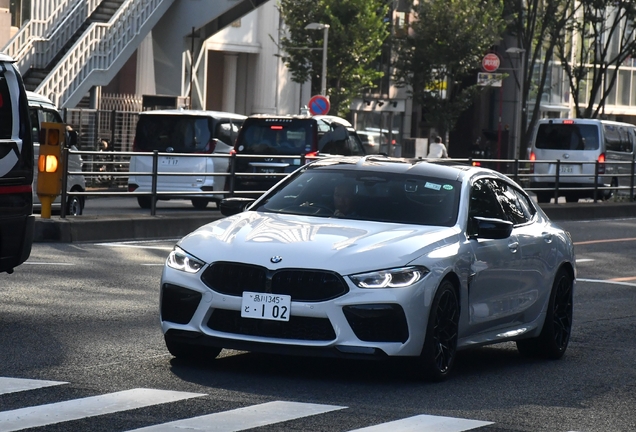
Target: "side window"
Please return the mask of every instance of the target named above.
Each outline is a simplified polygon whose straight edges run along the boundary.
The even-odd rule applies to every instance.
[[[519,200],[520,197],[513,187],[502,181],[495,181],[494,191],[498,200],[502,207],[505,215],[506,220],[510,221],[515,225],[520,225],[529,222],[533,214],[527,207],[528,203],[526,201],[526,209]]]
[[[64,123],[60,115],[57,111],[44,109],[43,111],[42,109],[43,122],[62,123]]]
[[[506,219],[501,206],[494,192],[496,185],[495,181],[491,179],[479,179],[473,183],[470,195],[468,228],[469,234],[475,234],[477,230],[473,218],[480,217],[502,219]]]
[[[39,143],[39,135],[40,131],[38,113],[38,109],[36,108],[29,108],[29,113],[31,125],[31,129],[32,141],[35,143]]]

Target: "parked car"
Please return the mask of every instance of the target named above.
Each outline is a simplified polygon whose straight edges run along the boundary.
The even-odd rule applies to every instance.
[[[453,369],[457,350],[514,340],[521,354],[557,359],[566,352],[572,325],[572,299],[576,272],[573,245],[568,233],[556,226],[518,185],[497,171],[462,165],[449,165],[380,156],[324,158],[303,166],[256,201],[238,196],[221,201],[221,211],[227,217],[204,226],[180,240],[168,257],[161,279],[161,325],[168,350],[177,358],[215,358],[223,348],[271,353],[375,359],[389,357],[411,358],[414,372],[435,381],[445,379]]]
[[[27,95],[31,125],[31,132],[34,145],[34,161],[36,167],[39,156],[41,123],[46,122],[65,124],[57,107],[51,100],[39,94],[27,90]],[[66,201],[66,215],[80,216],[83,212],[85,201],[84,196],[68,195]],[[85,176],[82,174],[67,175],[67,191],[76,192],[85,192],[86,188]],[[82,171],[83,165],[83,160],[80,154],[69,154],[67,172],[73,172],[78,173]],[[77,133],[68,127],[67,129],[65,144],[69,149],[77,150]],[[41,204],[37,192],[37,184],[38,170],[34,169],[33,196],[33,202],[34,210],[41,211]],[[52,210],[59,210],[61,206],[61,197],[59,194],[52,203]]]
[[[227,112],[176,109],[140,112],[135,135],[133,152],[146,152],[175,153],[169,156],[163,155],[159,157],[157,185],[158,199],[167,200],[176,198],[183,199],[181,192],[199,193],[204,192],[209,193],[204,195],[188,195],[195,208],[204,209],[210,201],[217,202],[225,196],[221,193],[210,195],[209,192],[224,191],[229,162],[229,158],[207,156],[214,154],[229,154],[232,149],[239,130],[246,116]],[[129,192],[152,192],[152,175],[129,175],[128,188]],[[129,172],[152,172],[153,156],[131,156]],[[141,208],[151,208],[151,195],[137,196],[138,203]],[[198,176],[186,176],[168,175],[172,173],[198,173]],[[193,154],[202,155],[199,157],[189,156]]]
[[[539,203],[549,202],[555,195],[557,165],[555,161],[559,160],[559,189],[576,188],[575,190],[560,190],[559,195],[565,197],[567,202],[575,202],[582,198],[594,198],[594,187],[611,188],[597,191],[597,198],[609,199],[616,193],[618,186],[628,187],[631,183],[631,162],[634,157],[634,145],[636,141],[636,126],[631,124],[604,120],[586,119],[541,119],[535,129],[531,147],[530,160],[535,162],[530,167],[534,175],[530,179],[530,187],[548,189],[535,191]]]
[[[312,158],[333,155],[360,156],[365,154],[364,147],[354,128],[347,120],[334,116],[310,116],[296,115],[292,116],[254,115],[246,119],[236,141],[234,149],[237,156],[235,170],[234,190],[245,196],[257,197],[273,186],[287,174],[298,168],[302,164],[301,156]]]

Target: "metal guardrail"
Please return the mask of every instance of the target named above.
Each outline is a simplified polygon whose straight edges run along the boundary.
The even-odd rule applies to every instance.
[[[131,156],[144,156],[153,157],[152,171],[131,172],[127,169],[107,171],[84,170],[79,172],[66,170],[63,176],[61,198],[62,202],[66,202],[68,196],[125,196],[132,197],[151,196],[151,216],[156,215],[156,201],[163,196],[183,196],[185,200],[190,196],[203,197],[208,196],[212,197],[220,195],[231,196],[266,192],[265,190],[243,191],[236,191],[234,187],[235,177],[240,175],[276,177],[285,177],[289,173],[273,173],[235,172],[236,160],[240,158],[259,159],[271,158],[271,155],[244,155],[215,153],[209,154],[144,152],[125,152],[121,151],[101,152],[63,149],[64,167],[68,167],[68,158],[71,153],[90,157],[94,168],[96,157],[112,156],[111,160],[100,162],[108,166],[129,166]],[[634,201],[636,160],[605,162],[606,165],[628,168],[610,174],[603,174],[601,168],[602,162],[575,162],[556,160],[533,161],[529,160],[455,158],[440,160],[447,164],[448,162],[480,166],[493,169],[511,178],[528,192],[553,191],[556,204],[561,191],[593,191],[593,201],[597,203],[600,192],[610,190],[617,194],[625,191],[630,201]],[[159,170],[159,157],[230,158],[228,172],[212,173],[205,173],[206,176],[229,177],[229,186],[227,190],[204,191],[162,192],[157,190],[158,177],[163,176],[200,176],[201,172],[168,172]],[[110,176],[124,180],[131,175],[152,177],[151,192],[130,192],[126,189],[120,191],[111,189],[80,192],[67,190],[67,179],[68,175],[101,176]],[[570,187],[561,187],[560,183],[570,183],[566,180],[583,177],[590,178],[589,174],[564,174],[560,172],[563,165],[583,165],[585,164],[594,165],[594,181],[592,186]],[[528,186],[530,177],[554,179],[554,188],[537,188]],[[599,186],[599,177],[625,178],[629,177],[629,185]],[[556,168],[553,174],[535,174],[532,168],[541,164],[554,164]],[[321,157],[307,157],[303,155],[285,155],[284,159],[299,159],[298,167]],[[60,218],[66,217],[65,206],[61,206]]]

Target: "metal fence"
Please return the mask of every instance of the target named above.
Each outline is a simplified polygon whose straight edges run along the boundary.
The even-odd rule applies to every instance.
[[[177,154],[173,153],[116,151],[107,152],[75,150],[64,149],[64,157],[68,160],[68,154],[80,154],[84,160],[92,160],[91,164],[85,165],[82,172],[67,172],[63,177],[62,202],[66,202],[67,195],[88,196],[127,196],[132,197],[151,196],[151,215],[156,215],[156,200],[168,196],[172,197],[176,195],[188,199],[193,197],[233,196],[248,194],[261,193],[266,191],[234,191],[234,178],[239,175],[278,177],[282,178],[289,174],[268,172],[258,173],[235,172],[236,158],[260,158],[254,155],[220,154]],[[456,163],[480,166],[496,170],[511,178],[529,192],[550,191],[558,204],[558,197],[565,191],[590,191],[594,202],[604,199],[603,191],[610,191],[614,198],[634,200],[635,188],[634,180],[636,161],[613,161],[612,163],[619,167],[622,174],[612,174],[613,177],[623,178],[622,185],[599,186],[599,162],[588,162],[595,165],[595,176],[593,185],[583,185],[579,187],[561,187],[561,183],[572,183],[572,180],[589,175],[571,174],[560,174],[560,165],[571,163],[558,160],[539,161],[499,159],[443,159],[441,163]],[[230,158],[228,172],[206,174],[206,176],[226,177],[226,189],[209,192],[163,192],[157,189],[158,179],[162,176],[200,176],[201,173],[185,172],[180,173],[160,171],[160,157],[183,157]],[[152,190],[148,192],[128,192],[126,185],[129,175],[152,177]],[[130,156],[149,156],[153,158],[153,170],[145,172],[129,172]],[[81,174],[86,177],[87,185],[99,185],[90,187],[84,192],[66,192],[66,176]],[[548,177],[554,181],[554,188],[534,188],[529,186],[529,179],[534,176],[535,178]],[[534,174],[533,167],[540,164],[554,164],[557,168],[554,174]],[[299,167],[316,158],[302,156],[285,156],[286,159],[299,159]],[[61,217],[65,217],[64,205],[62,207]],[[261,158],[271,158],[270,154]]]

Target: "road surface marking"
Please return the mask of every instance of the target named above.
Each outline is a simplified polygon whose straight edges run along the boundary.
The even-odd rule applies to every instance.
[[[0,377],[0,395],[10,393],[18,392],[35,389],[60,385],[69,384],[66,382],[39,380],[15,378]]]
[[[488,422],[482,421],[448,417],[427,415],[416,416],[355,430],[349,432],[408,432],[415,431],[438,432],[460,432],[474,429],[493,424],[492,422]]]
[[[66,263],[46,262],[36,262],[26,261],[22,264],[33,265],[43,265],[62,266],[73,266],[76,264],[72,263]]]
[[[581,259],[576,259],[576,263],[591,262],[596,260],[592,259],[586,258],[588,259],[583,258]]]
[[[622,277],[618,278],[614,278],[610,279],[611,281],[616,282],[624,282],[636,280],[636,277]]]
[[[622,242],[631,241],[636,241],[636,238],[619,238],[617,239],[607,239],[595,240],[576,242],[572,243],[576,246],[579,245],[598,244],[603,243]]]
[[[342,409],[347,407],[340,406],[280,401],[275,401],[256,405],[177,421],[136,429],[130,432],[172,432],[179,431],[216,432],[232,432],[246,430],[286,421]]]
[[[636,287],[636,283],[620,282],[621,281],[609,280],[603,280],[585,279],[577,278],[577,281],[593,283],[599,283],[612,284],[619,285]]]
[[[204,396],[204,394],[148,389],[141,389],[129,390],[97,396],[44,405],[28,407],[9,411],[0,412],[0,431],[9,432],[38,427],[107,414],[187,399]]]

